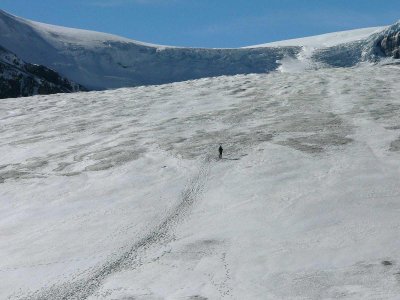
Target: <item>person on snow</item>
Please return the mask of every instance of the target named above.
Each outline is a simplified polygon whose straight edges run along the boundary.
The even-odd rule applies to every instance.
[[[222,145],[220,145],[218,151],[219,149],[219,158],[222,159],[222,155],[223,151]]]

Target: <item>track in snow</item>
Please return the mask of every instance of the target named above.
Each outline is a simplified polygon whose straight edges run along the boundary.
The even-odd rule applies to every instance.
[[[128,250],[122,253],[114,259],[109,260],[101,266],[86,271],[78,275],[85,278],[60,284],[55,284],[46,290],[39,291],[22,298],[25,299],[50,300],[85,299],[92,295],[101,285],[107,277],[126,268],[134,268],[140,266],[140,255],[152,246],[168,239],[172,231],[177,225],[189,212],[194,203],[200,196],[206,184],[210,167],[211,157],[207,155],[197,173],[189,181],[182,193],[181,200],[167,215],[164,220],[146,235],[130,246]]]

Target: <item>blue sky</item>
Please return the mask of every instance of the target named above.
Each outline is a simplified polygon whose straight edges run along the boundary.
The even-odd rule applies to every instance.
[[[71,27],[87,29],[111,33],[141,41],[167,45],[199,47],[237,47],[343,30],[391,24],[400,19],[400,0],[394,0],[221,0],[0,0],[0,8],[19,16],[42,22]]]

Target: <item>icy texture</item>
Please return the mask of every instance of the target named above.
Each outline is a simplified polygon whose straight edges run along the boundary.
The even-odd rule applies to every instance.
[[[332,47],[328,47],[315,50],[312,55],[312,60],[328,67],[352,67],[365,62],[377,62],[382,59],[391,58],[399,58],[383,50],[381,44],[383,40],[389,36],[399,36],[400,32],[400,22],[397,23],[374,33],[367,38],[347,43],[343,43]],[[400,48],[400,39],[397,47]]]
[[[366,58],[372,60],[377,60],[382,57],[392,57],[398,59],[400,58],[400,21],[395,24],[389,27],[385,30],[379,33],[372,35],[368,40],[367,45],[364,50]]]
[[[298,74],[280,73],[215,78],[158,86],[2,100],[0,108],[0,178],[0,299],[338,299],[398,299],[400,272],[399,239],[400,187],[398,182],[400,166],[400,86],[398,82],[399,68],[394,65],[342,69],[325,69]],[[220,141],[225,149],[223,161],[216,159]]]

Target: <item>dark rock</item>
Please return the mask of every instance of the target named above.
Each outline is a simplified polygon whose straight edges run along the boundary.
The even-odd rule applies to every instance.
[[[0,46],[0,99],[7,98],[11,98],[36,95],[41,94],[68,93],[87,90],[82,86],[72,82],[58,74],[58,73],[44,66],[27,63],[17,57],[15,54]]]
[[[383,263],[381,264],[385,266],[389,266],[393,265],[393,262],[385,260],[385,261],[380,262]]]

